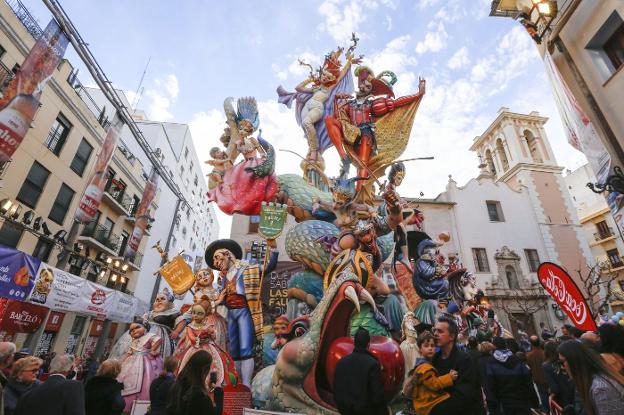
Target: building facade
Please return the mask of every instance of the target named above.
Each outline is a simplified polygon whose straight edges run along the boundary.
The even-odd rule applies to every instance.
[[[54,266],[64,263],[59,246],[63,244],[74,223],[74,213],[80,201],[110,122],[79,82],[69,61],[63,60],[43,91],[39,108],[30,129],[11,160],[0,167],[0,199],[9,201],[19,208],[11,218],[3,215],[0,227],[0,244],[17,249]],[[131,294],[137,289],[143,251],[148,242],[144,237],[136,258],[131,264],[123,262],[123,253],[134,226],[134,215],[146,184],[145,166],[121,142],[113,155],[103,197],[94,221],[78,228],[78,235],[64,270],[89,280]],[[35,43],[37,23],[27,13],[18,13],[21,2],[11,6],[1,1],[0,6],[0,69],[3,79],[10,79],[13,75],[11,68],[17,68]],[[124,324],[112,324],[74,313],[61,313],[62,324],[58,326],[55,338],[48,351],[79,353],[93,347],[105,326],[111,336],[107,343],[123,331]],[[24,344],[33,350],[37,345],[41,332],[30,336],[18,335],[14,339],[19,346]],[[158,194],[150,210],[157,212]]]
[[[604,197],[591,191],[586,184],[590,182],[595,182],[595,176],[587,164],[573,171],[568,171],[565,180],[574,203],[586,238],[589,242],[591,253],[596,263],[603,264],[603,278],[608,280],[612,276],[617,276],[611,287],[611,294],[610,305],[613,312],[624,311],[624,262],[623,258],[624,252],[624,241],[622,233],[612,215]]]

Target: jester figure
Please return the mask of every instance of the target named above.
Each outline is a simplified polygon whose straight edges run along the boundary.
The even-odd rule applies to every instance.
[[[222,304],[227,308],[228,333],[230,354],[235,362],[237,371],[241,375],[243,384],[250,386],[254,367],[254,337],[261,336],[262,324],[262,310],[260,302],[260,279],[263,271],[261,266],[257,264],[251,264],[242,260],[242,247],[232,239],[220,239],[211,243],[206,250],[205,259],[209,267],[220,272],[222,290],[216,302],[217,305]],[[265,273],[270,273],[275,267],[277,263],[278,251],[273,251],[265,269]]]
[[[397,79],[393,72],[384,71],[376,78],[371,68],[364,66],[359,66],[354,72],[358,80],[358,89],[354,96],[342,94],[335,95],[334,115],[325,117],[328,134],[333,143],[343,160],[354,159],[359,168],[358,176],[365,177],[369,175],[368,170],[369,162],[377,149],[376,125],[379,120],[399,108],[408,106],[412,103],[416,107],[424,95],[426,82],[420,78],[418,94],[394,98],[393,86]],[[358,183],[358,191],[361,187],[361,183]],[[411,118],[408,126],[411,128]]]

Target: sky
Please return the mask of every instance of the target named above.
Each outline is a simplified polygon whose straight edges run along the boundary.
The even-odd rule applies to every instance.
[[[278,84],[290,90],[307,77],[307,69],[298,65],[298,57],[317,66],[325,54],[339,46],[347,47],[353,31],[360,39],[356,53],[364,55],[364,63],[377,72],[390,69],[399,77],[394,89],[397,96],[416,93],[420,76],[427,80],[427,91],[416,116],[409,144],[402,158],[434,156],[436,160],[408,163],[406,179],[399,191],[405,196],[432,198],[444,191],[450,175],[461,186],[478,174],[476,154],[468,150],[474,138],[484,132],[503,106],[520,113],[536,111],[550,119],[544,126],[559,165],[573,170],[586,162],[584,156],[567,143],[542,62],[534,43],[519,23],[511,19],[488,16],[491,0],[371,0],[225,1],[101,0],[97,1],[65,0],[62,5],[110,80],[154,120],[189,124],[200,160],[207,160],[209,148],[217,145],[224,126],[223,101],[226,97],[254,96],[259,101],[261,134],[278,149],[292,150],[305,154],[305,139],[295,120],[294,111],[276,102]],[[299,173],[299,159],[288,153],[278,152],[277,173]],[[21,0],[44,27],[51,15],[41,0]],[[66,55],[75,67],[80,68],[79,79],[86,85],[93,84],[74,51],[70,49]],[[325,151],[328,176],[337,175],[338,158],[334,148]],[[219,212],[221,237],[229,236],[230,219]],[[149,60],[141,92],[137,99],[136,90]]]

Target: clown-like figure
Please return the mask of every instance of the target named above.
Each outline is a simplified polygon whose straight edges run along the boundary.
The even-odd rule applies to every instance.
[[[206,250],[205,259],[210,268],[219,271],[222,285],[222,290],[215,304],[224,304],[228,310],[227,316],[228,326],[229,350],[245,385],[250,385],[254,367],[253,353],[254,349],[254,334],[260,337],[262,328],[262,311],[260,301],[260,279],[263,271],[260,265],[242,261],[242,249],[236,241],[229,239],[220,239],[210,244]],[[276,267],[278,252],[273,251],[264,272],[269,273]]]
[[[404,317],[401,325],[402,337],[402,341],[400,345],[400,348],[403,354],[405,363],[405,378],[409,377],[409,372],[414,368],[417,358],[421,357],[416,340],[418,334],[416,328],[420,323],[413,312],[407,312]]]

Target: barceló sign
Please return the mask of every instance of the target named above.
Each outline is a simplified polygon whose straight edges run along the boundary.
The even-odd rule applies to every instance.
[[[587,303],[578,287],[564,269],[557,265],[549,262],[541,263],[537,272],[540,283],[544,288],[552,297],[571,320],[575,327],[585,331],[595,331],[597,327]]]

